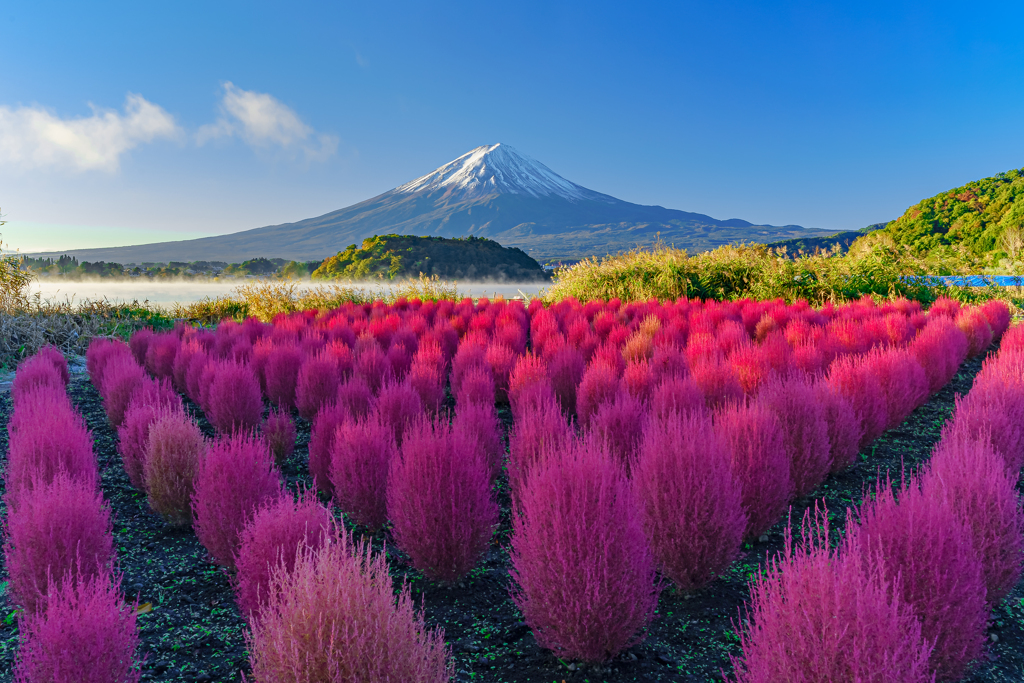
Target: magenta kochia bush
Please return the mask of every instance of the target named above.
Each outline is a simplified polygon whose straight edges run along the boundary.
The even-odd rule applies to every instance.
[[[830,470],[834,473],[840,472],[853,465],[856,461],[862,436],[862,426],[850,402],[826,381],[817,381],[814,386],[815,398],[822,408],[828,431]]]
[[[614,400],[620,386],[620,381],[615,369],[606,363],[598,361],[591,364],[584,373],[576,392],[576,410],[579,423],[585,428],[589,427],[591,420],[602,403],[610,402]]]
[[[265,441],[248,433],[238,432],[212,442],[196,471],[192,506],[196,536],[217,563],[233,568],[239,544],[239,536],[247,521],[260,506],[282,495],[280,476],[275,468],[269,447]]]
[[[159,382],[147,379],[134,393],[124,420],[118,430],[119,439],[118,448],[122,458],[122,464],[133,486],[140,490],[144,490],[144,463],[150,426],[163,411],[181,408],[180,398],[173,391],[166,380]]]
[[[474,442],[476,452],[483,457],[488,467],[492,481],[497,479],[503,465],[505,449],[501,436],[501,428],[494,404],[469,403],[459,407],[452,422],[452,429]]]
[[[406,429],[424,413],[422,402],[418,393],[414,390],[409,381],[398,383],[392,382],[384,385],[379,392],[375,407],[375,411],[392,431],[397,445],[401,446]]]
[[[291,346],[278,346],[271,351],[264,366],[264,372],[267,396],[270,401],[279,405],[284,409],[290,409],[295,406],[296,390],[298,375],[302,361],[302,355],[298,348]]]
[[[926,401],[929,394],[929,382],[924,370],[919,362],[907,349],[877,350],[868,355],[865,361],[870,370],[879,380],[886,403],[886,409],[888,417],[887,427],[891,429],[901,424],[915,409]]]
[[[244,365],[234,361],[228,360],[216,364],[213,380],[209,387],[207,417],[214,428],[222,434],[226,434],[239,430],[254,430],[261,422],[263,405],[258,381],[251,369]]]
[[[26,393],[39,387],[46,387],[53,391],[62,393],[66,391],[66,383],[63,379],[60,372],[50,360],[37,355],[27,359],[18,366],[11,388],[12,401],[17,404]]]
[[[50,605],[44,611],[24,613],[19,619],[21,646],[15,665],[14,679],[16,683],[74,682],[79,683],[136,683],[141,677],[140,661],[135,658],[138,641],[136,604],[124,602],[119,579],[103,574],[83,583],[69,578],[52,584]]]
[[[590,421],[589,433],[604,441],[608,450],[627,471],[639,448],[643,435],[644,425],[646,421],[646,411],[643,404],[623,387],[620,388],[613,400],[600,405]]]
[[[965,396],[957,397],[951,428],[965,438],[988,441],[1003,459],[1008,470],[1012,472],[1019,472],[1024,465],[1024,399],[1021,395],[1020,379],[1010,383],[996,373],[986,376],[984,368],[977,378],[970,392]],[[1006,352],[1002,352],[998,361],[1004,361]]]
[[[632,484],[640,509],[644,529],[659,568],[683,591],[699,588],[713,580],[737,558],[746,526],[746,517],[742,507],[742,486],[731,470],[729,452],[714,431],[710,416],[700,411],[651,422],[645,430],[639,458],[632,466]]]
[[[404,583],[396,597],[384,553],[373,555],[368,544],[353,545],[345,533],[341,539],[323,543],[318,548],[301,547],[291,570],[275,567],[260,618],[254,621],[247,643],[254,680],[258,683],[304,682],[343,683],[389,681],[408,683],[446,683],[454,673],[441,630],[428,629],[421,614],[415,610],[408,585]]]
[[[971,533],[959,520],[955,512],[943,498],[923,494],[916,481],[900,487],[898,501],[888,480],[878,486],[873,497],[865,502],[858,511],[858,525],[852,532],[856,549],[851,552],[867,563],[875,561],[875,553],[885,577],[901,599],[908,603],[922,624],[922,635],[927,641],[936,643],[928,664],[940,680],[958,680],[963,677],[967,665],[982,653],[988,611],[982,564],[972,544]]]
[[[531,468],[554,454],[559,454],[569,446],[572,440],[572,432],[557,400],[551,396],[537,404],[529,407],[515,419],[509,437],[509,462],[508,469],[509,483],[513,497],[516,497]]]
[[[651,398],[651,418],[655,420],[665,420],[674,415],[681,415],[685,413],[706,408],[703,394],[692,379],[673,376],[664,377],[654,389]]]
[[[966,359],[968,342],[963,332],[948,317],[940,316],[930,321],[918,334],[909,348],[924,370],[928,379],[930,392],[935,393],[952,380],[962,362]]]
[[[493,406],[495,402],[495,383],[493,373],[489,368],[481,366],[475,366],[468,369],[463,376],[458,392],[455,396],[457,405],[461,406],[473,403]]]
[[[144,363],[147,370],[156,377],[170,379],[173,375],[174,361],[181,344],[180,339],[173,332],[154,335],[150,340],[147,349]]]
[[[93,483],[78,481],[62,472],[48,484],[38,484],[31,496],[24,496],[9,510],[4,527],[4,556],[10,583],[10,592],[15,602],[31,612],[46,605],[49,576],[59,584],[68,575],[78,580],[108,575],[112,568],[114,553],[110,510]]]
[[[339,508],[356,522],[376,531],[387,521],[386,497],[388,470],[397,450],[393,432],[379,415],[372,415],[357,421],[351,420],[342,422],[336,427],[329,454],[330,458],[328,475],[333,488],[335,501]]]
[[[541,646],[552,650],[560,657],[601,663],[644,639],[657,605],[659,590],[655,577],[655,563],[646,539],[637,506],[621,467],[599,442],[578,443],[570,450],[532,468],[519,494],[512,535],[512,598]]]
[[[149,429],[146,452],[143,463],[143,480],[151,508],[173,526],[187,526],[192,524],[192,497],[195,474],[206,447],[204,438],[199,429],[182,409],[163,411],[153,422]]]
[[[297,433],[294,421],[289,414],[277,409],[271,409],[261,428],[262,433],[274,456],[275,463],[279,466],[293,454],[296,443]]]
[[[239,611],[248,621],[259,610],[260,604],[267,602],[272,570],[280,563],[289,573],[294,567],[299,546],[317,548],[337,533],[334,519],[329,510],[319,503],[310,491],[301,493],[297,500],[290,495],[283,495],[260,507],[242,530],[236,559],[235,592]]]
[[[851,357],[845,357],[836,360],[830,368],[827,380],[831,387],[849,401],[860,424],[861,438],[858,448],[863,449],[874,441],[885,431],[888,420],[887,403],[879,380],[861,360]]]
[[[296,390],[296,404],[301,416],[307,420],[312,420],[322,405],[335,399],[340,383],[340,374],[334,357],[327,351],[323,351],[314,356],[307,357],[300,370],[298,376]]]
[[[422,420],[410,429],[398,454],[390,464],[387,492],[387,513],[394,525],[393,534],[398,547],[410,556],[413,565],[432,580],[452,582],[469,572],[487,549],[498,518],[498,508],[491,496],[489,467],[473,440],[459,431],[454,431],[445,425]]]
[[[794,489],[791,478],[784,431],[777,417],[763,405],[755,403],[750,405],[733,404],[717,411],[714,418],[716,430],[723,440],[729,453],[731,468],[741,485],[744,511],[748,517],[744,538],[757,538],[775,523],[792,497]]]
[[[1007,470],[1003,461],[988,441],[961,438],[949,429],[939,443],[922,478],[921,487],[925,497],[944,499],[969,531],[974,548],[981,560],[989,604],[994,607],[1007,595],[1020,578],[1024,556],[1024,515],[1016,488],[1018,475]]]
[[[813,491],[826,477],[832,465],[828,428],[823,408],[812,385],[804,377],[796,376],[783,380],[773,375],[761,384],[757,400],[775,414],[783,428],[790,466],[791,478],[796,496],[801,497]]]
[[[893,580],[883,572],[875,556],[860,558],[847,552],[848,543],[839,549],[830,547],[826,511],[816,510],[812,519],[808,510],[803,521],[802,545],[794,548],[791,530],[787,530],[784,550],[769,562],[766,574],[759,574],[750,587],[750,603],[741,633],[742,657],[732,659],[736,683],[816,683],[820,681],[874,681],[880,683],[931,683],[934,679],[928,665],[930,641],[922,636],[920,623],[908,605],[893,595]]]
[[[67,360],[61,351],[50,343],[39,348],[35,357],[47,360],[51,363],[58,372],[64,385],[68,384],[70,380],[70,374]]]
[[[116,357],[107,362],[104,368],[103,391],[104,407],[110,424],[115,428],[120,426],[133,394],[147,377],[145,370],[130,357]]]
[[[128,344],[135,359],[137,364],[144,365],[149,345],[155,334],[152,328],[143,328],[133,333],[129,340]]]

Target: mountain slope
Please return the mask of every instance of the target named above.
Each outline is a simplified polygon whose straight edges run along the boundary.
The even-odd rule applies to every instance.
[[[178,242],[68,252],[81,260],[129,262],[205,259],[235,261],[261,256],[300,260],[324,258],[374,235],[395,234],[448,237],[483,236],[510,247],[519,247],[536,259],[575,258],[619,252],[660,239],[666,243],[696,251],[738,241],[768,242],[784,239],[821,236],[833,233],[794,226],[755,225],[739,219],[717,220],[706,215],[627,202],[581,187],[504,144],[480,147],[422,177],[373,198],[315,218],[225,235]]]

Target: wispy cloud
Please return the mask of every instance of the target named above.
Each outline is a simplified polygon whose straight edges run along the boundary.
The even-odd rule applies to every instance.
[[[236,136],[254,148],[278,147],[285,150],[302,152],[309,160],[321,160],[335,154],[339,139],[334,135],[319,133],[300,119],[296,112],[269,94],[240,89],[230,82],[225,82],[223,98],[220,105],[221,115],[215,123],[201,126],[196,135],[197,144],[202,145],[213,139]]]
[[[112,110],[102,110],[91,104],[92,116],[64,119],[39,106],[19,107],[0,106],[0,163],[22,168],[55,167],[81,171],[96,170],[117,172],[123,154],[139,145],[161,138],[174,138],[182,132],[168,111],[138,95],[129,93],[122,113]]]

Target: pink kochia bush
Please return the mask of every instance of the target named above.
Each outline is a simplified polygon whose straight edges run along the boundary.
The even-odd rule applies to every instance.
[[[803,378],[796,376],[785,380],[771,377],[761,385],[757,400],[775,414],[782,426],[790,465],[790,473],[796,497],[801,497],[810,493],[824,480],[832,465],[828,427],[823,408],[812,385]]]
[[[830,471],[834,473],[840,472],[853,465],[856,461],[862,436],[862,426],[850,402],[826,381],[817,381],[814,386],[815,395],[814,399],[821,406],[827,425],[829,448]]]
[[[123,421],[125,412],[135,391],[147,377],[145,370],[130,357],[117,357],[110,360],[104,368],[103,391],[104,407],[110,424],[115,428],[119,427]]]
[[[452,429],[475,443],[474,451],[485,459],[492,481],[496,480],[504,463],[505,448],[501,436],[501,428],[495,408],[493,404],[470,403],[459,408],[452,422]]]
[[[930,392],[934,394],[951,381],[962,362],[967,358],[968,341],[964,333],[944,315],[931,320],[919,333],[909,348],[924,370],[928,379]]]
[[[652,420],[663,420],[668,419],[673,415],[681,415],[685,413],[706,408],[703,394],[697,386],[691,379],[674,376],[667,376],[653,389],[650,406]]]
[[[373,555],[368,544],[355,545],[343,531],[340,539],[332,539],[314,547],[300,547],[291,570],[278,564],[269,578],[269,587],[259,620],[254,620],[246,642],[255,683],[305,682],[340,683],[400,681],[404,683],[447,683],[454,672],[441,630],[428,629],[421,613],[416,612],[408,585],[404,584],[396,597],[384,554]]]
[[[508,472],[510,488],[515,499],[531,469],[539,463],[543,462],[553,455],[560,453],[572,443],[572,431],[567,422],[565,415],[561,412],[560,405],[554,397],[549,397],[537,404],[526,409],[515,420],[509,436],[509,459]]]
[[[31,612],[45,606],[48,587],[48,577],[59,584],[67,576],[74,576],[76,581],[108,575],[112,567],[114,553],[110,510],[93,484],[74,480],[62,471],[51,483],[38,485],[31,496],[24,496],[15,507],[10,508],[4,527],[4,555],[10,583],[10,591],[15,602]]]
[[[619,389],[620,381],[616,370],[605,362],[597,361],[589,366],[584,374],[576,392],[576,410],[579,423],[585,428],[589,427],[591,420],[602,403],[613,401]]]
[[[281,480],[268,445],[263,439],[244,432],[237,432],[212,442],[196,471],[192,506],[196,536],[218,564],[233,568],[239,545],[239,535],[252,514],[263,504],[281,495]]]
[[[46,360],[51,363],[58,372],[62,382],[66,386],[70,380],[70,375],[67,360],[61,351],[56,347],[50,344],[39,348],[34,357]]]
[[[430,579],[450,583],[465,575],[474,567],[487,548],[498,519],[498,508],[490,493],[490,470],[475,441],[464,434],[445,425],[422,420],[407,431],[402,447],[390,466],[387,491],[387,512],[394,525],[393,534],[398,547],[410,556],[413,565]]]
[[[755,539],[769,529],[781,515],[793,494],[793,488],[784,431],[777,417],[763,405],[755,403],[750,405],[730,405],[716,412],[714,419],[717,433],[722,437],[729,454],[732,472],[741,483],[743,507],[747,517],[747,526],[743,537]]]
[[[340,383],[340,375],[336,361],[328,351],[323,351],[312,357],[308,357],[302,365],[298,375],[296,390],[296,403],[300,415],[307,420],[313,419],[320,408],[325,403],[335,399]]]
[[[1024,514],[1016,487],[1018,475],[1007,470],[1002,459],[988,441],[960,438],[948,430],[938,445],[920,482],[925,497],[943,499],[967,528],[982,564],[989,605],[995,606],[1007,595],[1020,578],[1024,559]]]
[[[850,551],[867,563],[879,561],[885,578],[899,597],[908,604],[921,622],[923,638],[936,644],[929,659],[929,666],[939,680],[958,680],[963,677],[967,665],[982,653],[988,611],[982,563],[972,544],[971,532],[960,522],[955,511],[942,496],[925,495],[915,480],[900,487],[898,500],[889,480],[878,485],[875,496],[860,507],[853,540],[856,548]]]
[[[207,416],[212,426],[220,433],[227,434],[239,430],[253,430],[260,424],[262,417],[262,400],[258,381],[251,369],[240,363],[228,360],[217,363],[212,382],[209,387]]]
[[[38,612],[26,612],[19,619],[21,645],[15,665],[14,679],[16,683],[50,683],[55,682],[96,683],[135,683],[140,680],[141,670],[135,655],[138,643],[137,605],[124,603],[119,579],[112,580],[107,573],[79,583],[69,577],[50,585],[51,599],[46,609]]]
[[[590,421],[589,433],[604,441],[609,451],[627,471],[640,446],[646,419],[646,410],[641,402],[624,388],[620,388],[612,401],[602,403]]]
[[[732,659],[736,683],[817,683],[821,681],[875,681],[879,683],[931,683],[934,679],[928,665],[931,643],[921,634],[921,625],[908,605],[893,595],[893,580],[884,573],[876,556],[859,557],[848,552],[848,542],[837,549],[829,546],[827,512],[816,509],[813,519],[809,510],[803,520],[802,544],[795,549],[791,530],[787,530],[784,550],[769,562],[766,574],[759,574],[752,586],[747,618],[740,633],[742,657]]]
[[[183,410],[163,410],[149,428],[146,453],[143,464],[143,479],[150,507],[173,526],[188,526],[192,524],[192,496],[194,489],[194,478],[206,446],[204,438],[199,429]]]
[[[835,391],[848,400],[860,424],[861,439],[858,448],[863,449],[877,439],[885,430],[889,420],[887,404],[879,379],[863,362],[851,357],[844,357],[836,360],[830,368],[827,381]]]
[[[297,500],[290,495],[283,495],[262,506],[256,511],[239,536],[239,548],[236,559],[235,591],[239,610],[248,621],[260,610],[260,604],[268,601],[271,573],[280,563],[287,573],[293,569],[300,546],[317,548],[337,533],[334,519],[329,510],[322,505],[307,490]]]
[[[572,449],[532,468],[519,494],[518,507],[513,517],[512,551],[512,598],[540,644],[562,657],[601,663],[644,639],[657,605],[659,589],[655,579],[655,562],[645,537],[639,510],[620,466],[599,442],[577,443]]]
[[[338,507],[354,521],[376,532],[387,520],[386,496],[388,471],[397,450],[393,431],[377,414],[355,421],[344,421],[336,427],[329,454],[329,477]]]
[[[144,490],[144,466],[149,430],[152,424],[163,411],[182,408],[180,400],[165,380],[158,383],[147,379],[135,393],[125,414],[125,418],[118,430],[119,439],[118,448],[122,458],[122,464],[133,486],[140,490]]]
[[[901,424],[910,414],[915,409],[926,401],[929,394],[929,382],[924,370],[914,356],[905,349],[889,349],[882,351],[875,351],[867,356],[865,362],[872,373],[878,378],[886,404],[888,418],[887,427],[891,429]]]
[[[277,409],[271,409],[261,428],[262,434],[274,456],[275,463],[279,466],[293,454],[296,443],[297,434],[294,422],[289,414]]]
[[[58,368],[47,358],[37,355],[23,361],[18,367],[11,388],[12,401],[17,404],[28,391],[41,387],[47,387],[54,391],[62,393],[66,392],[66,384]]]
[[[298,348],[291,346],[277,346],[269,354],[264,365],[264,372],[267,398],[284,409],[290,409],[295,406],[296,390],[298,375],[302,362],[302,355]]]
[[[710,416],[701,411],[652,422],[645,430],[639,457],[631,469],[633,488],[640,510],[644,529],[659,568],[679,589],[687,591],[702,587],[719,575],[738,555],[746,525],[746,517],[742,507],[742,491],[740,481],[732,474],[728,450],[714,432]]]
[[[419,395],[407,380],[400,383],[388,383],[381,388],[375,406],[375,411],[392,430],[397,445],[401,447],[406,429],[424,413],[422,402]]]

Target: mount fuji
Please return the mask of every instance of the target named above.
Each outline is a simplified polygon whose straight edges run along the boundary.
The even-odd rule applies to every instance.
[[[326,258],[373,235],[396,234],[449,237],[472,236],[491,238],[506,247],[518,247],[537,260],[572,259],[605,255],[660,241],[695,252],[738,241],[763,242],[830,235],[834,232],[792,226],[757,225],[741,219],[718,220],[698,213],[630,203],[580,186],[505,144],[481,146],[421,177],[363,202],[314,218],[218,236],[181,241],[64,252],[83,260],[127,263],[211,260],[238,262],[260,256],[304,261]]]

